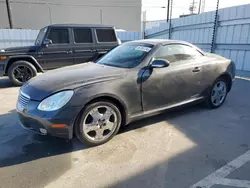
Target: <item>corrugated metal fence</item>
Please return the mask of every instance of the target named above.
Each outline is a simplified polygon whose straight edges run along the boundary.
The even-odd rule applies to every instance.
[[[37,30],[16,29],[15,29],[0,29],[0,48],[14,47],[19,46],[25,46],[34,44],[34,42],[37,36],[39,31]]]
[[[238,70],[246,71],[250,71],[250,4],[246,5],[227,8],[218,10],[218,20],[217,25],[215,31],[215,47],[214,52],[218,54],[222,55],[235,61]],[[215,11],[209,12],[198,15],[175,19],[172,20],[171,29],[171,39],[184,40],[192,43],[200,47],[205,51],[210,52],[212,46],[214,29],[213,29],[215,21]],[[146,38],[150,38],[169,39],[169,23],[165,22],[166,23],[160,23],[159,27],[154,27],[145,31],[146,35]]]
[[[21,46],[25,46],[34,44],[34,42],[38,34],[39,30],[35,30],[19,29],[0,29],[0,49],[3,48]],[[121,41],[124,42],[133,40],[137,40],[141,39],[141,33],[139,32],[123,32],[118,31],[117,34]]]

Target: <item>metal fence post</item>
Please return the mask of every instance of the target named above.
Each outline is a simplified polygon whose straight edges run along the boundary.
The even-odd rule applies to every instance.
[[[170,0],[170,13],[169,26],[169,39],[171,39],[172,26],[171,22],[172,18],[172,12],[173,0]]]
[[[10,29],[13,29],[13,25],[12,18],[11,9],[10,5],[9,0],[6,0],[6,5],[8,17],[9,25]]]
[[[216,38],[218,26],[219,17],[218,12],[219,4],[219,0],[217,0],[217,4],[216,8],[215,17],[213,31],[212,39],[211,48],[211,53],[214,53],[216,45]]]
[[[146,11],[147,10],[143,11],[142,16],[142,39],[146,39]]]
[[[141,39],[146,39],[146,24],[147,23],[143,22],[143,34],[142,32],[143,38]]]
[[[169,24],[169,28],[168,35],[169,33],[168,39],[171,39],[171,32],[172,28],[170,27],[172,27],[171,22],[171,20]]]

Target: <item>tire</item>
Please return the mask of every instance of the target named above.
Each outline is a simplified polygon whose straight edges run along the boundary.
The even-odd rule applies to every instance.
[[[15,62],[9,67],[8,72],[8,76],[10,80],[14,86],[21,86],[27,81],[33,77],[35,77],[37,75],[37,71],[34,65],[27,61],[20,60]]]
[[[117,106],[110,101],[106,100],[101,100],[103,101],[98,101],[87,105],[82,114],[80,117],[80,121],[77,121],[76,125],[75,133],[78,139],[84,144],[88,146],[95,146],[103,144],[107,142],[115,136],[119,130],[121,126],[122,118],[121,113]],[[96,110],[94,109],[99,109],[98,113],[105,114],[105,112],[113,111],[111,112],[115,114],[112,114],[109,119],[111,124],[107,125],[109,124],[102,125],[102,123],[98,124],[99,121],[95,120],[99,119],[101,123],[102,121],[98,118],[94,118],[94,113],[92,118],[91,112],[96,113],[92,111]],[[107,129],[108,126],[112,124],[111,120],[115,120],[114,121],[114,126],[112,129],[112,131]],[[101,138],[96,134],[99,129],[102,133],[103,139],[99,139]],[[96,130],[86,131],[86,127],[91,128]],[[104,109],[106,106],[108,111],[102,112],[99,111]],[[88,127],[86,121],[90,121],[89,125]],[[107,122],[106,120],[103,122]],[[95,137],[99,137],[98,139]],[[104,134],[107,133],[107,135]],[[113,115],[113,119],[112,118]]]
[[[209,94],[206,100],[207,107],[213,109],[218,108],[225,102],[227,95],[229,86],[227,80],[223,78],[218,78],[213,84],[209,92]],[[218,84],[225,85],[222,87],[226,87],[223,90],[223,95],[224,93],[223,97],[221,96],[220,95],[220,100],[218,101],[221,101],[216,104],[214,103],[216,103],[213,97],[214,96],[217,94],[214,95],[214,88],[217,86],[221,86]]]

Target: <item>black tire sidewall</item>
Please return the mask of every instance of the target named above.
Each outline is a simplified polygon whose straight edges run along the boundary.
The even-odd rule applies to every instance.
[[[31,70],[32,74],[32,77],[35,77],[37,75],[37,71],[35,67],[30,62],[24,61],[17,61],[15,62],[9,67],[8,72],[8,76],[13,85],[17,86],[21,86],[25,83],[21,82],[15,78],[13,70],[18,66],[22,65],[27,67]]]
[[[88,146],[95,146],[103,144],[107,142],[113,138],[117,133],[119,130],[121,126],[122,118],[121,113],[117,106],[110,101],[100,101],[92,103],[88,105],[87,105],[82,114],[80,120],[76,125],[77,126],[75,130],[76,130],[76,134],[78,138],[82,143],[87,145]],[[117,114],[117,118],[118,124],[115,130],[111,136],[105,140],[100,142],[95,142],[97,141],[90,140],[86,137],[84,136],[83,131],[83,122],[85,117],[89,112],[89,111],[97,106],[101,106],[104,105],[108,106],[113,109],[116,113]]]
[[[228,91],[228,84],[226,80],[222,78],[218,78],[213,84],[209,92],[209,95],[206,102],[207,102],[208,107],[214,109],[214,108],[218,108],[222,105],[223,105],[227,97]],[[226,86],[226,90],[227,90],[225,98],[223,100],[220,105],[217,105],[219,106],[213,104],[212,102],[211,95],[212,97],[212,92],[215,85],[219,82],[221,81],[224,82]]]

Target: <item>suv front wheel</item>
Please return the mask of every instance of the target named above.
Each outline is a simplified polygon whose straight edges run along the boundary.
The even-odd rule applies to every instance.
[[[13,85],[17,86],[21,86],[26,82],[33,77],[35,77],[37,75],[37,71],[35,67],[31,63],[26,61],[20,60],[15,62],[10,66],[8,70],[8,74],[9,78]]]

